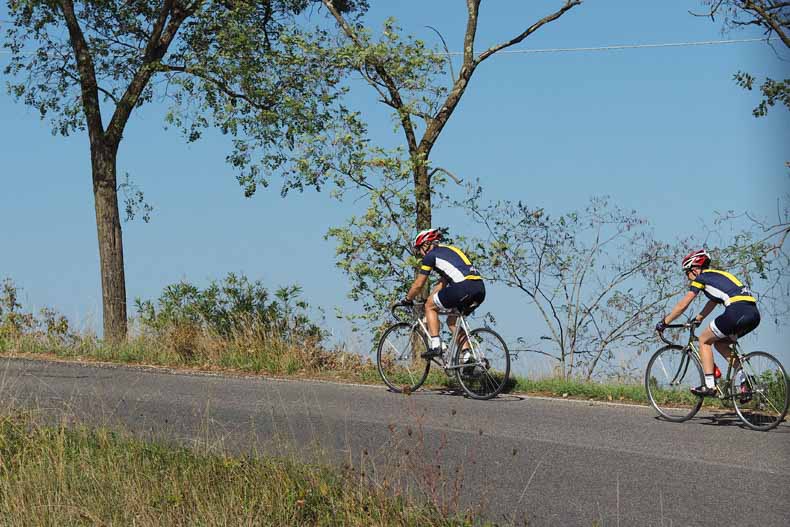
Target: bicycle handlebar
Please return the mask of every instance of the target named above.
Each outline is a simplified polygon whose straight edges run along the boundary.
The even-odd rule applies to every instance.
[[[690,329],[692,336],[694,331],[694,328],[699,327],[702,323],[690,318],[686,323],[678,324],[669,324],[665,326],[665,329],[676,329],[681,328],[686,329]],[[665,343],[671,345],[676,345],[676,343],[670,341],[663,337],[663,331],[657,331],[659,338]]]
[[[390,311],[393,317],[397,318],[396,311],[399,308],[409,308],[413,311],[420,306],[425,304],[421,302],[410,302],[398,301],[400,302],[393,303],[390,307]]]

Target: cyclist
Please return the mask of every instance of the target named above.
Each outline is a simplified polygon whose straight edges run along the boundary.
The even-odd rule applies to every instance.
[[[463,312],[470,312],[485,300],[485,288],[482,278],[467,256],[459,249],[453,246],[440,244],[442,235],[439,229],[428,229],[418,233],[413,242],[415,253],[422,258],[419,274],[411,286],[405,298],[405,303],[411,303],[420,293],[432,271],[436,271],[440,279],[425,301],[425,311],[430,340],[428,351],[422,354],[422,358],[431,358],[441,355],[442,348],[439,333],[439,325],[438,310],[456,308]],[[457,317],[448,315],[447,322],[450,329],[454,333]],[[468,349],[470,345],[466,342],[458,342],[464,349]]]
[[[709,300],[695,319],[698,324],[707,317],[719,303],[725,306],[724,312],[712,321],[699,337],[700,355],[705,376],[705,384],[690,390],[693,394],[705,397],[716,395],[714,371],[715,367],[711,345],[715,346],[718,352],[729,361],[730,357],[729,345],[733,338],[742,337],[756,328],[760,322],[760,315],[756,305],[756,301],[748,287],[730,273],[710,268],[710,256],[705,249],[690,252],[682,261],[682,267],[690,284],[690,290],[677,304],[668,315],[656,325],[656,330],[661,332],[675,319],[680,316],[701,290]]]

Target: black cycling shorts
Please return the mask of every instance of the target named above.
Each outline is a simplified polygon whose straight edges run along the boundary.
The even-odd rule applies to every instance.
[[[435,294],[433,298],[435,304],[439,307],[445,309],[456,308],[463,312],[471,312],[485,300],[485,287],[482,280],[474,280],[468,279],[461,282],[452,284],[445,287]]]
[[[760,315],[755,303],[746,301],[734,302],[727,307],[723,313],[710,323],[710,328],[716,336],[722,339],[732,336],[741,337],[755,329],[760,324]]]

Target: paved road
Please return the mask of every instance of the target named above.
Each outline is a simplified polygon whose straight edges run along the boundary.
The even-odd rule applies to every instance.
[[[382,388],[301,381],[180,374],[126,367],[108,367],[0,358],[0,404],[33,405],[49,413],[123,427],[142,435],[244,451],[252,450],[280,453],[297,451],[296,455],[339,462],[347,460],[374,477],[408,472],[400,481],[414,489],[417,481],[437,501],[479,506],[483,514],[496,520],[535,525],[773,526],[790,526],[790,423],[766,434],[743,429],[734,416],[706,414],[681,425],[656,420],[651,408],[507,396],[488,402],[471,401],[459,396],[426,391],[407,396],[391,394]]]

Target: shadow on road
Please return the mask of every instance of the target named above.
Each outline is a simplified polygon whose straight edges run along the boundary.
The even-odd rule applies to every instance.
[[[675,424],[682,425],[693,425],[723,427],[736,427],[747,431],[758,432],[757,430],[753,430],[744,424],[735,411],[723,411],[705,415],[698,415],[685,422]],[[775,428],[769,431],[770,433],[785,434],[790,434],[790,422],[786,419]],[[653,418],[660,422],[671,423],[658,415]]]
[[[409,397],[422,396],[438,396],[459,397],[473,401],[473,399],[469,398],[461,389],[447,388],[428,389],[422,388],[419,391],[406,395],[388,390],[393,396],[405,396]],[[511,402],[522,401],[526,399],[526,396],[508,393],[503,393],[492,399],[477,401],[481,403],[502,402]]]

